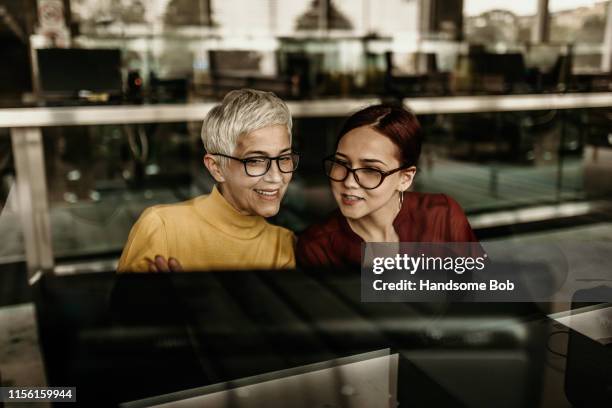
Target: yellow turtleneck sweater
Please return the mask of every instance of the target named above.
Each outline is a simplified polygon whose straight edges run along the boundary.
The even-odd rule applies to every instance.
[[[262,216],[242,215],[228,203],[215,187],[210,195],[198,197],[188,201],[169,205],[158,205],[146,209],[131,230],[118,265],[118,271],[148,271],[148,264],[145,258],[154,259],[156,255],[178,259],[184,270],[229,270],[252,269],[279,269],[295,267],[294,248],[294,234],[287,229],[269,224]]]

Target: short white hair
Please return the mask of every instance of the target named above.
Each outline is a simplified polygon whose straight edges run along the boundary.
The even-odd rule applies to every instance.
[[[265,127],[276,125],[286,126],[291,141],[292,119],[287,105],[273,93],[251,89],[241,89],[228,92],[221,103],[210,110],[203,122],[201,137],[206,153],[217,153],[232,155],[238,142],[239,137]]]

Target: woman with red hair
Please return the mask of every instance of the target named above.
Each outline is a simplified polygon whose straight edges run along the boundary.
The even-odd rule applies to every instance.
[[[422,143],[420,127],[415,115],[403,108],[389,105],[373,105],[353,114],[347,121],[339,134],[335,153],[324,160],[325,172],[331,183],[331,188],[338,207],[327,219],[308,228],[299,238],[296,251],[296,257],[299,264],[305,267],[359,268],[361,261],[361,243],[366,242],[473,242],[477,240],[460,206],[451,198],[443,194],[423,194],[409,191],[415,176]]]

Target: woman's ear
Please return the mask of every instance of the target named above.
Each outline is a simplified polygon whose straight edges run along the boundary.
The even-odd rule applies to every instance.
[[[415,177],[417,169],[414,165],[410,167],[400,171],[400,182],[397,190],[403,191],[407,191],[411,186]]]
[[[222,171],[221,166],[219,162],[215,156],[210,154],[205,154],[203,160],[204,164],[208,170],[211,175],[217,183],[225,182],[225,178]]]

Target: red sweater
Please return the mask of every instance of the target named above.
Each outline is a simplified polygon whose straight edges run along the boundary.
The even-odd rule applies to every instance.
[[[457,202],[444,194],[428,194],[412,192],[406,192],[403,205],[393,224],[401,242],[478,242],[463,211]],[[361,261],[361,245],[364,241],[350,227],[345,218],[337,208],[326,220],[311,226],[299,236],[296,251],[297,264],[304,267],[327,267],[343,269],[359,268]]]

